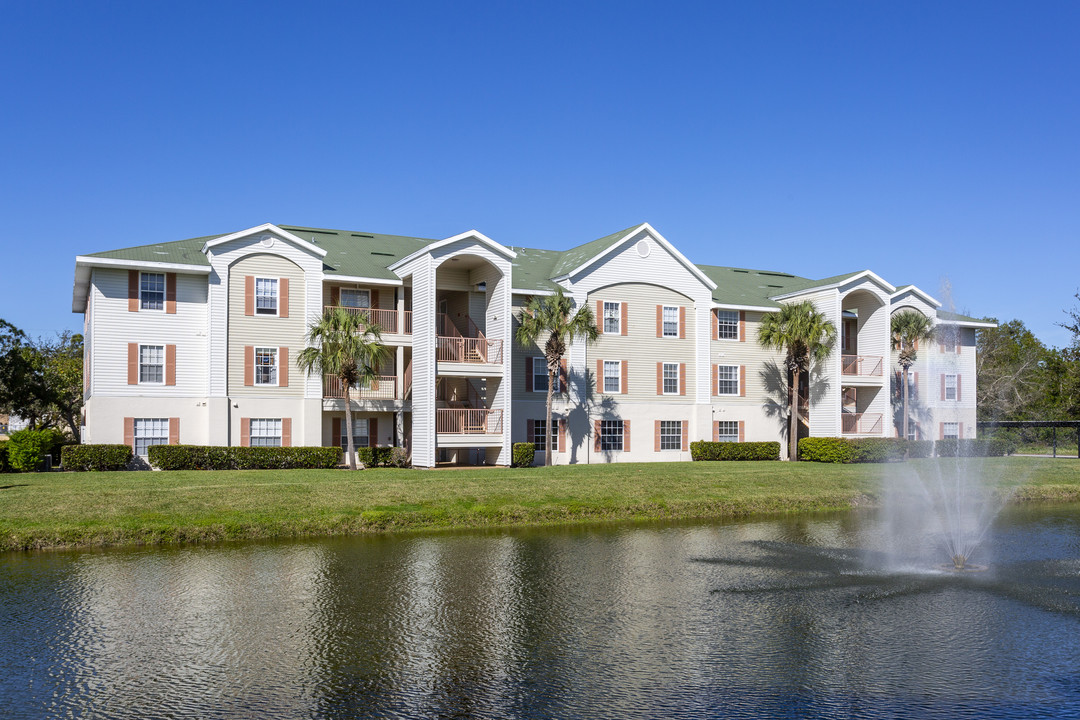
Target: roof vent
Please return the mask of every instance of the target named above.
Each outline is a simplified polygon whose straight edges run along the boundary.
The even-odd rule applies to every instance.
[[[371,251],[371,255],[391,257],[395,257],[396,255],[394,253],[378,251]]]
[[[374,236],[370,234],[352,233],[352,236],[355,237],[365,238],[372,239],[374,238]]]

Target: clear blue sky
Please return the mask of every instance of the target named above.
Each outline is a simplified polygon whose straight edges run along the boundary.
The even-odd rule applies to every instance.
[[[267,221],[442,238],[474,227],[505,244],[562,249],[647,220],[695,262],[782,270],[817,278],[869,267],[896,284],[915,283],[936,296],[947,277],[957,311],[1023,321],[1047,344],[1065,346],[1071,337],[1058,327],[1080,282],[1080,2],[914,2],[516,3],[26,2],[0,2],[0,215],[4,250],[0,273],[0,316],[35,334],[81,327],[81,317],[69,313],[75,254],[229,232]]]

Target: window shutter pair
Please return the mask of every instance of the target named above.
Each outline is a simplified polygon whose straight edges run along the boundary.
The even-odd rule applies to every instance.
[[[940,398],[942,402],[946,400],[946,374],[940,374]],[[961,399],[961,377],[958,373],[956,376],[956,397],[955,399],[958,403]],[[917,383],[917,373],[916,375],[916,385]]]
[[[622,420],[623,428],[623,451],[630,452],[630,420]],[[598,452],[601,451],[601,420],[594,420],[594,450]],[[559,433],[562,433],[561,428]]]
[[[291,447],[291,418],[281,418],[281,447]],[[251,418],[246,418],[242,417],[240,431],[241,435],[240,440],[240,447],[250,447],[250,434]]]
[[[620,387],[619,394],[628,394],[628,361],[624,360],[620,362]],[[604,384],[604,359],[597,359],[596,382],[597,393],[605,393]]]
[[[244,276],[244,298],[245,316],[255,316],[255,276],[249,275]],[[289,278],[278,278],[279,283],[278,288],[278,317],[285,318],[289,317]],[[332,292],[332,298],[334,292],[335,288]]]
[[[134,429],[134,417],[125,417],[123,434],[124,440],[124,444],[130,447],[134,450],[135,446]],[[180,420],[177,416],[169,418],[168,445],[179,445]]]
[[[679,363],[678,368],[678,385],[679,389],[678,393],[681,397],[686,395],[686,363]],[[656,395],[664,395],[663,374],[664,362],[657,362],[657,384]]]
[[[628,304],[625,302],[620,302],[620,335],[624,336],[628,335]],[[597,300],[595,316],[597,329],[600,334],[604,333],[604,300]]]
[[[678,325],[678,337],[685,340],[686,316],[686,310],[685,306],[679,306]],[[656,337],[664,337],[663,332],[663,305],[656,305]],[[714,326],[716,326],[717,321],[714,315]]]
[[[289,383],[289,347],[277,347],[277,367],[278,387],[288,387]],[[254,376],[255,374],[255,346],[245,346],[244,351],[244,386],[255,386]]]
[[[738,421],[738,442],[745,442],[745,425],[744,421]],[[712,438],[713,442],[719,442],[720,436],[719,427],[720,429],[720,421],[713,421],[713,436]]]
[[[654,420],[654,452],[661,452],[661,420]],[[681,421],[681,451],[685,453],[688,449],[688,421]]]
[[[139,385],[139,343],[128,343],[127,376],[127,385]],[[168,386],[176,386],[176,344],[165,344],[165,353],[164,384]]]
[[[128,270],[128,312],[138,312],[140,308],[140,273],[136,270]],[[165,273],[165,314],[176,314],[177,278],[176,273]]]

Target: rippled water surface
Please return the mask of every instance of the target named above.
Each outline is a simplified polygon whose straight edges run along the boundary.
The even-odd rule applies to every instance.
[[[1011,510],[999,519],[980,558],[990,570],[965,576],[931,571],[940,558],[911,558],[906,570],[884,572],[878,556],[885,533],[869,514],[731,523],[632,526],[89,552],[0,555],[0,717],[233,718],[475,717],[479,718],[918,717],[1080,717],[1080,507]]]

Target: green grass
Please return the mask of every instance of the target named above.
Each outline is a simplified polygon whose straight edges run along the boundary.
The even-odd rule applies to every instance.
[[[875,504],[884,466],[762,462],[715,462],[553,467],[517,470],[488,468],[435,471],[381,469],[352,473],[342,470],[133,472],[16,474],[0,476],[0,550],[97,545],[196,542],[396,531],[655,518],[712,518],[846,509]],[[1080,501],[1080,462],[1036,458],[1000,458],[986,461],[987,477],[1000,478],[1003,489],[1019,487],[1013,501]]]

